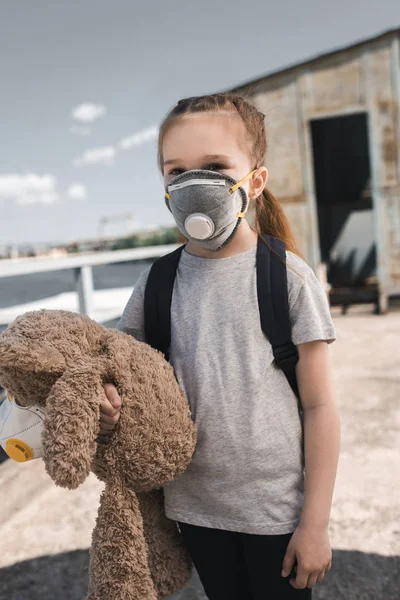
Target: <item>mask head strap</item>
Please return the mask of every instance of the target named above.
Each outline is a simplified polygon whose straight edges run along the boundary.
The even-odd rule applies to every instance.
[[[235,184],[229,188],[228,192],[231,194],[235,191],[246,181],[251,178],[257,170],[258,169],[255,169],[252,171],[247,175]]]
[[[230,194],[231,194],[239,188],[242,184],[243,183],[252,177],[257,170],[257,169],[252,170],[250,173],[235,184],[228,190]],[[236,215],[238,219],[242,219],[246,217],[247,207],[244,212],[240,212]]]

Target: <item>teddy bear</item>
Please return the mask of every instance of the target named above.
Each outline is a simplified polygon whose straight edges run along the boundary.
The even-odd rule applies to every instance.
[[[173,369],[161,353],[125,333],[104,327],[87,316],[63,310],[37,310],[20,315],[0,336],[0,384],[23,406],[38,405],[44,412],[44,424],[42,436],[43,458],[47,472],[57,485],[71,489],[77,488],[92,471],[105,483],[90,547],[89,586],[87,600],[159,600],[182,588],[190,579],[191,561],[183,542],[177,524],[165,517],[162,487],[186,470],[195,449],[196,431],[187,401],[176,380]],[[103,383],[114,383],[122,399],[121,416],[114,430],[101,438],[99,434],[100,403],[104,396]]]

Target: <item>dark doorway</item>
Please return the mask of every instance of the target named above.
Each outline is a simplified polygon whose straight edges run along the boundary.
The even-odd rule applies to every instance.
[[[327,264],[327,278],[333,289],[346,287],[359,288],[375,282],[376,273],[376,249],[374,231],[374,217],[370,181],[370,161],[368,143],[368,125],[366,113],[311,121],[315,183],[318,213],[319,237],[322,261]]]

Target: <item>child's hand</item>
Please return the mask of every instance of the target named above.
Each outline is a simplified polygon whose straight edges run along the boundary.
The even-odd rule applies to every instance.
[[[120,409],[122,401],[114,385],[110,384],[104,384],[105,395],[106,395],[100,406],[100,435],[104,435],[113,430],[120,417]]]
[[[304,526],[299,525],[293,534],[288,545],[284,559],[283,564],[282,576],[287,577],[292,569],[296,558],[298,564],[293,567],[296,573],[295,578],[291,578],[289,581],[292,586],[297,589],[311,588],[317,583],[321,582],[326,572],[331,569],[332,561],[332,553],[327,529],[321,529]]]

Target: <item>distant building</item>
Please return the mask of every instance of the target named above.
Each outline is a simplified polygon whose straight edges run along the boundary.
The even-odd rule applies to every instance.
[[[400,294],[400,28],[374,38],[285,69],[240,86],[233,91],[247,95],[265,115],[269,142],[267,163],[270,173],[268,187],[280,200],[290,220],[300,247],[309,263],[318,274],[324,265],[331,288],[331,300],[340,304],[346,300],[376,301],[379,311],[385,311],[389,299]]]

